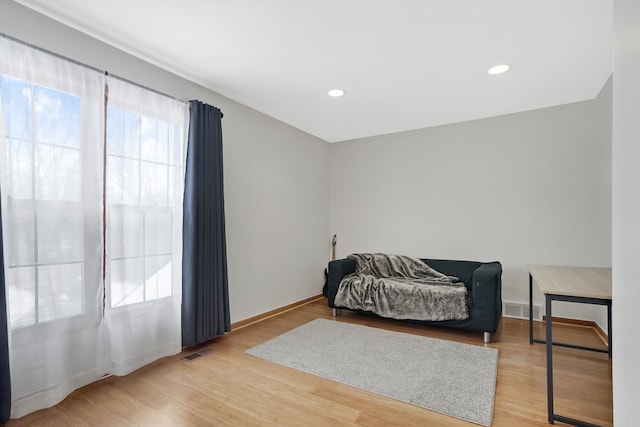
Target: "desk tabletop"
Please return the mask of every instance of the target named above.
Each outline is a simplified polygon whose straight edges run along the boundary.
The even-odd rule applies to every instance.
[[[612,300],[612,289],[611,268],[579,267],[540,265],[529,265],[529,271],[540,290],[545,294],[549,294],[604,299]]]

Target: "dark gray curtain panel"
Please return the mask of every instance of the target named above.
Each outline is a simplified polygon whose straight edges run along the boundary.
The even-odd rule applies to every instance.
[[[8,331],[8,324],[6,292],[4,269],[3,237],[1,215],[1,195],[0,197],[0,425],[5,423],[10,419],[11,401],[11,388],[9,364]]]
[[[186,163],[183,214],[183,271],[182,294],[182,342],[184,346],[194,346],[212,339],[230,331],[227,264],[224,207],[222,132],[221,122],[222,112],[215,107],[196,101],[190,101],[190,120]]]

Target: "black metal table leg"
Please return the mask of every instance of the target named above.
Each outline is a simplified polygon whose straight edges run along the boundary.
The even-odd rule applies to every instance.
[[[611,310],[612,302],[608,301],[607,307],[607,311],[608,339],[608,353],[610,359],[612,356],[612,317]]]
[[[530,344],[534,344],[533,331],[533,279],[531,274],[529,274],[529,328]]]
[[[548,424],[554,424],[554,414],[553,391],[553,360],[552,362],[553,352],[552,327],[552,299],[550,295],[545,295],[546,307],[546,338],[547,366],[548,412]]]

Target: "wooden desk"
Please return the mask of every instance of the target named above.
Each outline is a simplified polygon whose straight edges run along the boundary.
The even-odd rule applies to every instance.
[[[536,343],[546,343],[547,361],[548,422],[551,425],[558,421],[577,426],[584,426],[591,427],[593,424],[555,414],[553,400],[553,355],[552,346],[554,345],[592,351],[607,352],[611,358],[612,350],[612,332],[611,311],[612,295],[611,268],[568,267],[558,266],[531,265],[529,269],[529,326],[530,344]],[[608,331],[608,350],[557,342],[552,339],[552,300],[602,305],[607,305]],[[546,340],[533,339],[533,284],[534,280],[545,296],[546,326]]]

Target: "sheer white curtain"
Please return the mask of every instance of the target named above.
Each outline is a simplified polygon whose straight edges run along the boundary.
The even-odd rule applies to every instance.
[[[112,372],[120,376],[161,357],[180,352],[181,345],[182,212],[185,151],[188,114],[188,105],[119,80],[110,79],[107,126],[107,160],[108,266],[106,319],[109,331],[111,356],[113,364]]]
[[[10,328],[10,358],[12,389],[12,416],[17,417],[58,402],[75,389],[104,375],[106,366],[105,339],[102,322],[102,205],[100,184],[102,179],[103,75],[11,41],[0,39],[0,85],[4,123],[0,138],[1,174],[5,262]]]
[[[9,308],[12,414],[14,418],[58,403],[72,391],[110,373],[122,375],[156,359],[180,351],[181,211],[184,144],[188,105],[110,78],[110,102],[105,123],[105,77],[100,73],[0,37],[0,122],[0,175],[6,282]]]

